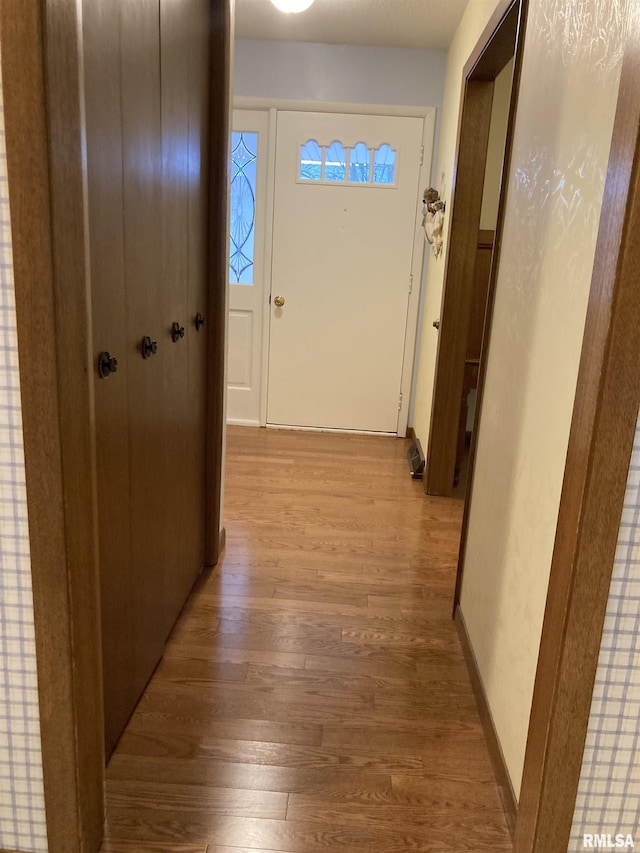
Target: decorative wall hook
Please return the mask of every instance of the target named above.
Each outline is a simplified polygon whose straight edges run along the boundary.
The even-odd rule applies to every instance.
[[[436,258],[441,254],[443,246],[443,235],[444,215],[446,208],[446,203],[441,199],[438,191],[431,187],[426,189],[423,195],[423,225],[427,242],[432,246],[432,253]]]
[[[441,199],[438,191],[434,188],[431,187],[426,189],[423,195],[423,203],[426,208],[426,212],[434,214],[440,211],[444,214],[446,209],[446,203]]]

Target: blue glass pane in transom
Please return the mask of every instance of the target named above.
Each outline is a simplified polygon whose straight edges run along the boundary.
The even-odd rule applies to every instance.
[[[234,132],[232,134],[231,159],[230,215],[230,283],[253,285],[255,230],[255,207],[258,134],[254,132]]]
[[[349,179],[351,182],[366,183],[370,182],[369,181],[371,153],[369,148],[365,144],[360,142],[350,151],[350,158]]]
[[[344,182],[346,177],[346,151],[343,145],[339,141],[335,141],[326,149],[325,159],[324,178],[326,181],[339,182]]]
[[[322,149],[315,140],[310,140],[301,147],[299,171],[299,178],[302,180],[319,181],[321,177],[322,165]]]
[[[375,152],[374,157],[374,175],[373,182],[377,184],[385,184],[390,185],[394,184],[395,180],[396,151],[392,149],[389,145],[385,143],[380,146]]]

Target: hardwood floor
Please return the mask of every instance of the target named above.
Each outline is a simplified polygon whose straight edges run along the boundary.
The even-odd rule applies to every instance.
[[[511,843],[451,613],[462,506],[458,500],[426,497],[419,482],[410,481],[405,441],[382,437],[229,428],[225,500],[226,552],[220,565],[200,579],[173,632],[164,656],[108,765],[107,781],[107,827],[103,853],[347,853],[421,851],[428,853],[508,853]]]

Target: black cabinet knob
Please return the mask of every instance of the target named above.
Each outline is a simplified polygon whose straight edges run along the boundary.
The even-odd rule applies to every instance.
[[[206,325],[206,319],[199,311],[195,317],[195,327],[197,331],[201,331],[199,330]]]
[[[173,343],[176,343],[185,336],[185,327],[180,325],[177,321],[172,324],[172,332],[171,334]]]
[[[144,336],[142,340],[141,347],[142,356],[145,360],[149,358],[157,353],[158,349],[157,341],[153,340],[148,336]]]
[[[116,358],[110,355],[109,351],[104,351],[100,353],[98,363],[98,368],[101,378],[107,378],[113,373],[117,372],[118,362]]]

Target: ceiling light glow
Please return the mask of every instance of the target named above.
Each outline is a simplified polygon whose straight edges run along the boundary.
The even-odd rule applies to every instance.
[[[298,13],[304,11],[310,7],[315,0],[271,0],[274,6],[284,13]]]

